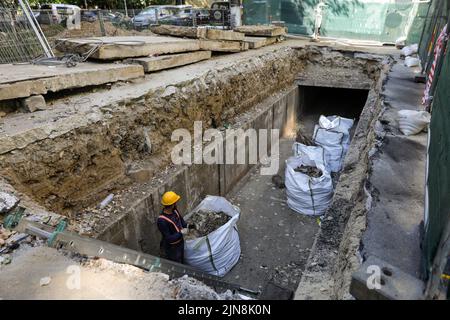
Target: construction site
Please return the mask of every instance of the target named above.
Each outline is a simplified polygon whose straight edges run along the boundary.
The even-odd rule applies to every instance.
[[[450,1],[343,0],[189,1],[146,2],[144,7],[111,8],[100,1],[35,6],[32,1],[0,1],[0,300],[87,300],[447,300],[450,296],[450,175],[448,155],[450,151],[450,89],[450,56],[448,52]]]

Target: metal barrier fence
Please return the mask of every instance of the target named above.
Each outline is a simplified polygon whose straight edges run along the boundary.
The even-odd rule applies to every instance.
[[[82,30],[79,32],[66,32],[63,36],[68,37],[74,36],[77,37],[84,35],[81,31],[86,31],[85,36],[103,36],[121,34],[120,30],[137,31],[144,31],[149,29],[151,25],[159,24],[185,26],[205,26],[226,29],[230,29],[231,26],[229,10],[219,9],[205,9],[197,8],[175,9],[158,8],[134,9],[129,9],[125,12],[120,10],[103,10],[95,9],[91,10],[71,9],[66,8],[57,10],[45,9],[41,9],[33,10],[37,20],[43,29],[49,37],[57,36],[58,32],[62,32],[62,29],[77,30]]]
[[[244,3],[244,24],[266,24],[275,21],[284,21],[290,33],[305,35],[313,35],[316,21],[321,21],[320,35],[324,37],[377,41],[385,43],[393,43],[399,38],[407,35],[410,29],[414,30],[419,36],[412,37],[412,41],[418,41],[422,27],[423,22],[420,17],[429,5],[429,1],[425,0],[418,1],[372,0],[249,0]]]
[[[429,141],[427,177],[427,197],[425,215],[425,231],[422,245],[423,249],[423,259],[424,273],[427,277],[431,276],[433,263],[445,228],[450,218],[450,108],[450,90],[448,83],[450,76],[450,59],[448,39],[449,33],[448,28],[442,47],[441,54],[433,64],[435,57],[434,50],[438,44],[438,39],[445,25],[450,23],[450,5],[448,0],[435,0],[429,8],[419,47],[419,52],[422,63],[423,70],[427,75],[429,81],[431,68],[434,63],[434,75],[429,94],[432,98],[429,106],[432,113],[429,136]]]
[[[52,51],[41,30],[29,6],[27,1],[21,0],[14,2],[0,0],[0,63],[16,63],[27,62],[38,57],[43,56],[49,57],[53,56]]]

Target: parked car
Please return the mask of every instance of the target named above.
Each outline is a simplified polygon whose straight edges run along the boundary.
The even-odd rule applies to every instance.
[[[40,24],[59,24],[64,22],[67,18],[67,16],[72,15],[77,11],[80,12],[81,8],[75,5],[59,4],[43,4],[40,8],[40,13],[37,19]]]
[[[160,6],[150,6],[141,11],[141,12],[132,19],[132,22],[135,29],[143,29],[147,28],[152,24],[162,23],[163,24],[180,23],[188,19],[189,13],[185,11],[193,7],[189,5],[173,6],[165,5]]]
[[[92,11],[83,11],[81,15],[81,20],[84,21],[90,22],[94,22],[98,20],[98,17],[96,13]]]

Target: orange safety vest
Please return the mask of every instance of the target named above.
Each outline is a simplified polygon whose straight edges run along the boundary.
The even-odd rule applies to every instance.
[[[163,215],[161,215],[158,217],[172,224],[177,232],[181,232],[181,229],[170,219]],[[179,242],[183,240],[183,238],[180,239],[172,243],[169,244],[173,245],[178,244]],[[177,211],[178,210],[174,210],[174,211],[180,220],[181,220],[180,216]]]

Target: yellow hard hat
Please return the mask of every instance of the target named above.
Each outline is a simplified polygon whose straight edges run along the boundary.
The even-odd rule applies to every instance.
[[[161,203],[165,206],[169,206],[174,204],[178,201],[179,201],[181,197],[179,195],[172,191],[167,191],[169,192],[164,193],[162,197]]]

